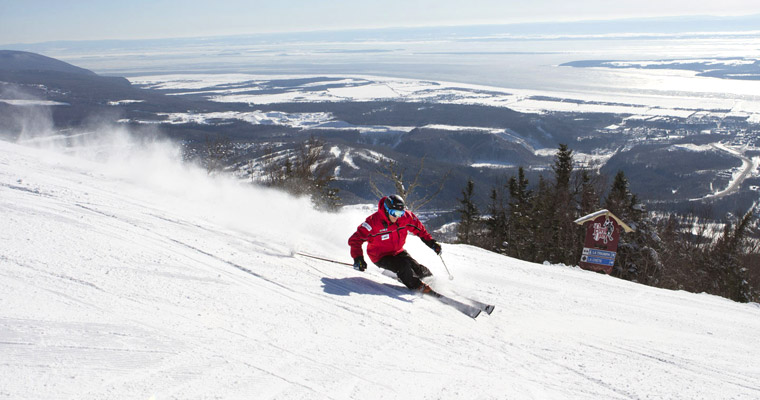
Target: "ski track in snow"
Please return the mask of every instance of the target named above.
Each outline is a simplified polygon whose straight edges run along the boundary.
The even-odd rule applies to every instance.
[[[350,262],[346,239],[367,214],[357,210],[328,215],[309,210],[308,201],[207,177],[205,173],[167,165],[160,169],[147,162],[106,165],[0,141],[0,399],[96,399],[111,398],[158,399],[231,398],[282,399],[513,399],[760,398],[760,353],[756,340],[760,327],[760,307],[756,304],[738,304],[719,297],[655,289],[568,267],[530,264],[468,246],[444,244],[444,256],[456,279],[435,281],[442,292],[455,292],[495,304],[496,312],[473,320],[436,301],[414,295],[372,266],[365,274],[344,266],[290,255],[297,250]],[[438,276],[446,276],[438,257],[411,235],[406,248]]]

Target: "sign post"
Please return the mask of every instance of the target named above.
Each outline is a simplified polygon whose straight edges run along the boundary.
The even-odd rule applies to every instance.
[[[601,210],[574,221],[580,225],[586,224],[586,234],[584,246],[579,266],[583,269],[610,274],[613,268],[616,256],[616,252],[620,237],[621,229],[627,232],[632,232],[632,229],[613,214],[607,210]]]

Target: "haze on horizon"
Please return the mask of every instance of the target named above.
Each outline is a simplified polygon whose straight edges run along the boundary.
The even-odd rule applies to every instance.
[[[0,44],[112,39],[123,40],[213,36],[312,31],[402,27],[417,27],[583,21],[706,15],[713,16],[739,16],[760,14],[760,4],[753,0],[728,0],[718,3],[704,3],[685,0],[608,2],[603,0],[582,0],[571,2],[552,0],[537,0],[526,4],[516,1],[476,0],[465,4],[456,0],[389,0],[381,3],[364,0],[338,0],[327,2],[304,0],[260,1],[226,0],[217,2],[170,0],[158,1],[138,0],[127,2],[28,0],[23,2],[0,0]]]

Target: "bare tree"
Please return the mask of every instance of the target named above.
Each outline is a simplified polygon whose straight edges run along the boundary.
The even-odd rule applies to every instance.
[[[333,174],[334,166],[329,163],[325,148],[325,143],[313,137],[293,149],[278,151],[271,147],[265,149],[265,154],[261,159],[262,168],[264,175],[264,185],[281,188],[289,193],[299,196],[304,195],[310,196],[314,205],[320,209],[331,210],[337,210],[340,205],[339,190],[329,185],[336,179]]]
[[[221,135],[211,139],[208,135],[205,139],[203,151],[203,158],[202,160],[208,174],[221,170],[229,163],[235,152],[234,146],[229,138],[226,136]]]
[[[396,195],[397,194],[404,198],[408,209],[415,211],[420,209],[426,205],[431,201],[443,190],[444,184],[450,173],[450,170],[442,177],[439,183],[434,183],[424,186],[420,180],[424,168],[425,160],[424,156],[420,162],[420,166],[411,182],[405,182],[404,177],[406,171],[399,166],[398,162],[392,160],[383,165],[382,169],[378,169],[376,173],[370,176],[370,186],[374,194],[380,198],[388,194],[380,190],[373,177],[373,175],[378,175],[381,179],[392,182]],[[419,193],[418,189],[423,188],[432,188],[432,192],[427,195],[420,198],[415,198],[415,193]]]

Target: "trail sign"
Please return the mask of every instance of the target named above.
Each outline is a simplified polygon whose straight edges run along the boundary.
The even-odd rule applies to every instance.
[[[610,274],[614,265],[621,229],[629,232],[633,231],[630,227],[621,221],[613,214],[607,210],[601,210],[574,221],[580,225],[586,224],[586,236],[583,250],[580,262],[580,267],[584,269]]]

